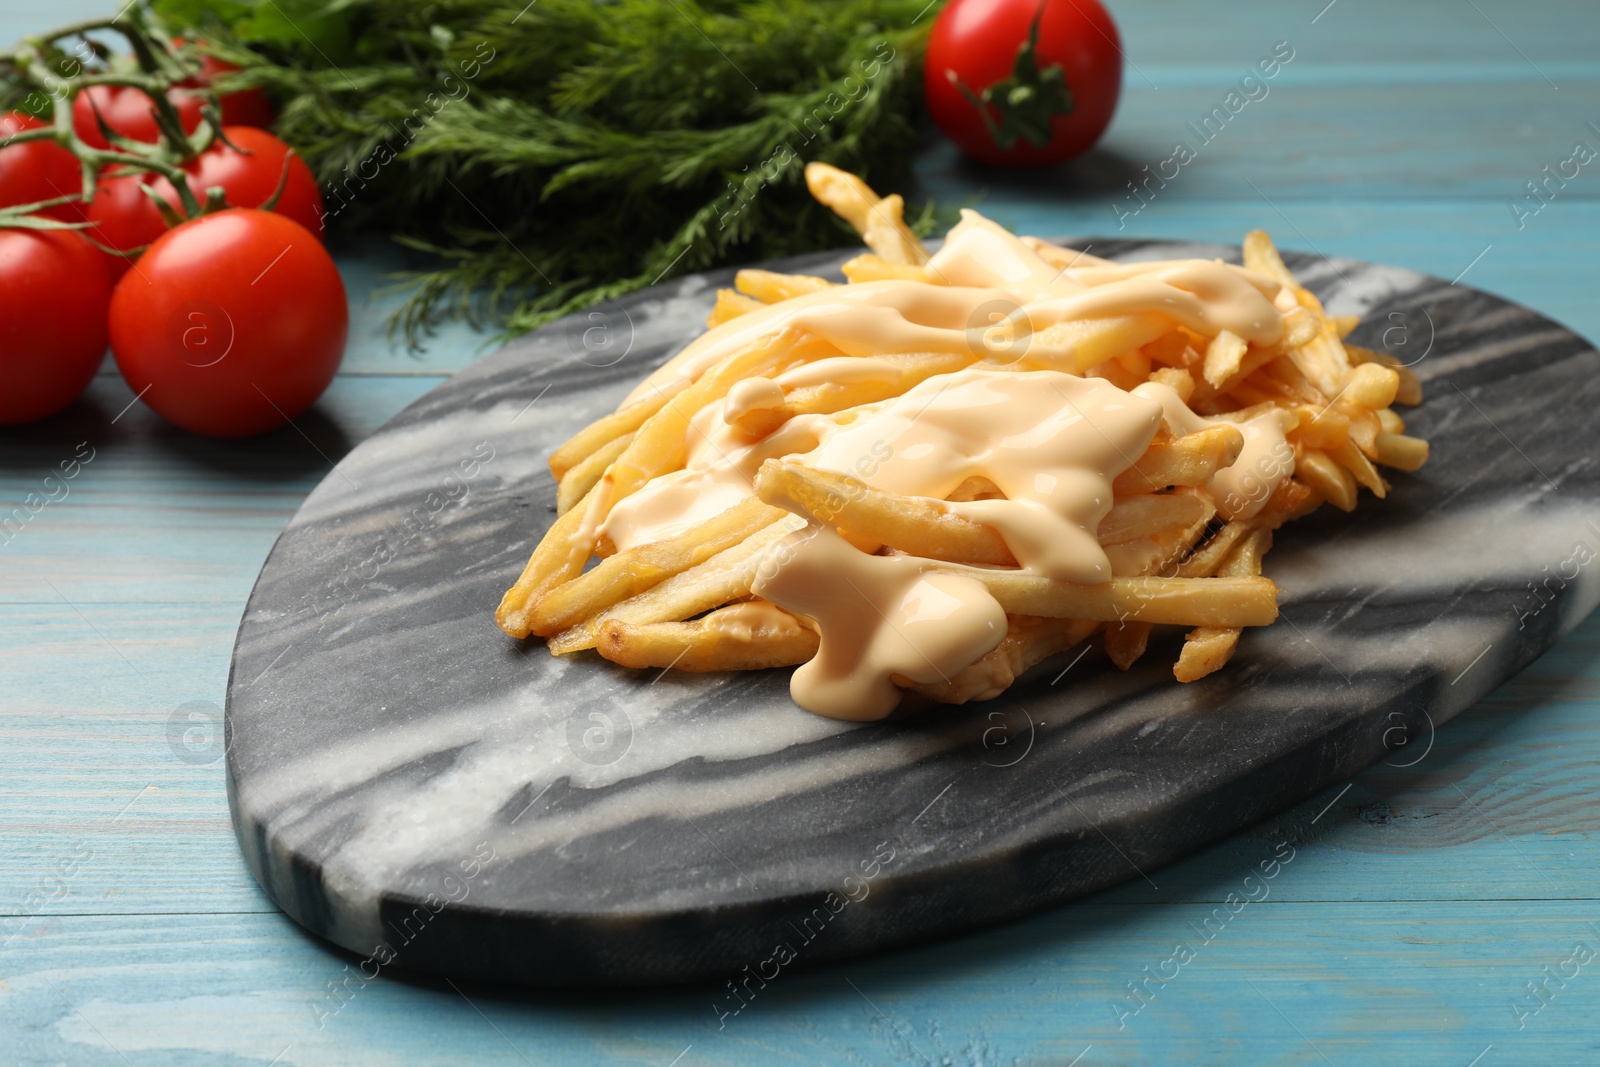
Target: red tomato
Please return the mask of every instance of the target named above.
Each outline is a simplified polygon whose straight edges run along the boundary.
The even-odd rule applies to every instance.
[[[250,127],[224,127],[225,135],[244,151],[240,152],[219,141],[184,168],[192,175],[187,184],[203,205],[207,187],[223,187],[229,207],[257,207],[266,202],[278,186],[289,147],[270,133]],[[125,250],[147,245],[167,231],[166,222],[140,186],[149,186],[174,208],[181,210],[180,200],[166,179],[148,173],[113,175],[98,182],[95,200],[88,209],[91,237],[110,248]],[[294,220],[319,237],[323,231],[323,202],[314,177],[302,158],[292,158],[284,188],[274,211]],[[108,256],[115,279],[128,269],[129,259]]]
[[[223,134],[243,151],[236,151],[219,140],[185,168],[193,175],[188,184],[203,203],[205,188],[220,186],[225,190],[228,204],[233,207],[257,207],[270,198],[283,175],[284,160],[290,151],[289,146],[270,133],[253,127],[224,127]],[[274,211],[294,220],[316,235],[323,234],[323,203],[315,178],[305,161],[296,154],[290,162],[286,184]],[[163,180],[160,185],[164,198],[176,206],[178,200]]]
[[[46,141],[32,141],[0,148],[0,208],[38,202],[60,196],[79,194],[82,189],[81,169],[76,157],[60,145]],[[23,113],[11,112],[0,116],[0,145],[13,134],[29,129],[41,128],[45,124]],[[83,206],[79,203],[56,206],[41,213],[65,221],[79,221],[85,216]]]
[[[227,126],[248,126],[266,129],[271,126],[275,118],[272,106],[266,95],[260,89],[252,88],[219,95],[219,102],[223,124]],[[238,66],[208,55],[201,55],[201,72],[193,81],[194,85],[202,87],[211,85],[218,76],[240,70]]]
[[[12,312],[0,316],[0,424],[30,423],[56,413],[70,405],[85,389],[101,363],[107,343],[107,311],[112,286],[102,261],[104,257],[77,233],[61,230],[0,229],[0,305]]]
[[[109,147],[109,143],[101,133],[95,113],[115,132],[132,140],[153,143],[159,140],[159,130],[153,115],[153,101],[141,90],[129,87],[100,85],[88,87],[79,92],[73,103],[73,123],[77,135],[90,146],[103,149]],[[182,89],[175,88],[168,91],[168,96],[176,106],[185,132],[192,133],[200,124],[201,97]]]
[[[141,187],[150,185],[159,180],[169,193],[171,187],[149,172],[104,176],[97,182],[95,196],[87,209],[87,217],[91,224],[86,233],[105,246],[120,250],[129,250],[149,244],[167,232],[167,226],[158,209]],[[122,277],[133,261],[125,257],[104,255],[112,281]]]
[[[348,329],[348,305],[339,272],[321,243],[300,225],[282,216],[253,209],[232,209],[183,223],[156,241],[116,287],[110,305],[110,346],[125,379],[150,407],[180,427],[213,437],[239,437],[267,431],[301,414],[314,403],[334,377],[342,357]]]
[[[972,158],[988,164],[1012,166],[1047,166],[1083,153],[1095,144],[1110,122],[1121,88],[1122,56],[1117,27],[1098,0],[951,0],[936,19],[929,39],[924,74],[926,99],[933,118],[947,137]]]

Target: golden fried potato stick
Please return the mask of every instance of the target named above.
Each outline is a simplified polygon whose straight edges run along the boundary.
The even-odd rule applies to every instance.
[[[834,287],[833,283],[823,278],[808,275],[790,274],[751,268],[738,270],[735,279],[735,288],[740,292],[764,304],[770,304]]]
[[[1155,441],[1132,466],[1113,480],[1113,491],[1118,497],[1157,491],[1172,486],[1197,486],[1205,484],[1220,469],[1234,463],[1243,447],[1244,436],[1235,426],[1214,425],[1204,430],[1177,438]]]
[[[1130,620],[1190,626],[1254,626],[1270,624],[1277,617],[1276,586],[1267,578],[1208,578],[1200,579],[1149,577],[1114,578],[1105,583],[1081,585],[1021,572],[940,563],[937,569],[979,580],[1007,613],[1110,622]]]
[[[1020,236],[1019,240],[1048,264],[1062,270],[1082,268],[1113,267],[1119,265],[1112,261],[1088,254],[1087,251],[1080,251],[1057,245],[1034,236]]]
[[[1378,434],[1376,441],[1376,461],[1386,466],[1407,471],[1416,471],[1426,463],[1429,455],[1429,443],[1425,440],[1396,433],[1383,432]]]
[[[916,265],[926,263],[929,257],[921,242],[905,223],[903,217],[903,199],[897,195],[881,198],[857,176],[820,162],[811,162],[804,167],[807,187],[816,199],[842,217],[860,233],[865,243],[878,255],[889,262]]]
[[[1339,509],[1348,512],[1353,510],[1357,501],[1357,484],[1353,475],[1324,451],[1307,449],[1297,458],[1295,476],[1315,490],[1325,499]]]
[[[1248,346],[1244,339],[1225,329],[1212,338],[1206,349],[1203,365],[1203,378],[1215,389],[1220,389],[1240,371]]]
[[[1387,493],[1387,485],[1377,471],[1373,464],[1351,439],[1347,439],[1327,454],[1352,475],[1358,484],[1366,488],[1381,500]]]
[[[758,310],[765,306],[761,301],[730,289],[718,289],[716,295],[716,300],[706,322],[708,328],[716,327],[752,311]]]
[[[737,544],[784,516],[784,511],[750,498],[674,537],[637,546],[615,553],[587,572],[551,590],[532,610],[530,629],[541,637],[556,634],[687,569],[697,566],[723,550]]]
[[[920,557],[961,562],[1013,566],[1017,563],[998,532],[950,511],[943,502],[928,498],[899,496],[872,487],[852,476],[813,468],[795,460],[771,459],[762,464],[755,483],[756,494],[766,503],[812,516],[820,523],[837,528],[845,538],[862,544],[887,545]]]
[[[1415,373],[1392,354],[1353,345],[1346,345],[1346,351],[1353,362],[1364,364],[1375,364],[1387,367],[1395,372],[1399,378],[1396,394],[1393,402],[1409,406],[1417,406],[1423,400],[1421,384]]]
[[[595,649],[606,659],[631,668],[671,668],[693,672],[760,669],[800,665],[815,656],[820,637],[794,617],[762,601],[731,605],[691,621],[634,624],[612,620],[601,625]],[[759,605],[763,610],[753,620],[746,609]]]
[[[558,513],[565,513],[578,503],[600,479],[608,467],[623,452],[634,437],[634,432],[629,432],[605,444],[568,470],[559,480],[557,506]]]
[[[1025,346],[1019,343],[995,354],[994,361],[1003,365],[1012,362],[1082,375],[1132,349],[1138,348],[1170,331],[1171,321],[1157,312],[1141,312],[1130,315],[1067,321],[1049,326],[1033,334]]]
[[[1215,514],[1215,508],[1208,497],[1182,492],[1169,494],[1143,494],[1116,501],[1097,529],[1097,538],[1103,546],[1141,539],[1166,529],[1187,529],[1206,522]]]
[[[1236,649],[1241,633],[1238,627],[1208,627],[1195,628],[1187,635],[1178,661],[1174,666],[1174,675],[1180,683],[1195,681],[1225,666]],[[1264,555],[1271,548],[1272,532],[1257,528],[1241,541],[1218,570],[1218,574],[1228,578],[1256,576],[1260,574]]]
[[[926,283],[938,283],[938,279],[931,276],[923,266],[891,262],[874,254],[863,254],[849,260],[841,266],[841,271],[852,284],[875,281],[894,280],[914,281]]]
[[[1089,637],[1100,624],[1092,621],[1051,619],[1027,616],[1009,616],[1007,635],[998,646],[976,662],[957,672],[948,680],[936,683],[910,685],[914,691],[942,703],[959,703],[992,698],[1011,686],[1019,676],[1052,655],[1071,648]],[[896,683],[904,685],[910,680],[898,679]]]
[[[558,517],[535,548],[517,581],[506,591],[496,611],[496,621],[506,633],[515,638],[526,638],[532,630],[531,610],[546,593],[580,573],[593,548],[592,538],[587,541],[581,537],[585,514],[601,491],[598,483],[580,502]]]
[[[774,554],[785,537],[805,527],[804,519],[788,514],[737,545],[728,548],[695,567],[685,570],[549,639],[551,654],[563,654],[595,647],[601,625],[613,621],[634,624],[686,620],[714,608],[749,596],[757,574],[776,565]]]

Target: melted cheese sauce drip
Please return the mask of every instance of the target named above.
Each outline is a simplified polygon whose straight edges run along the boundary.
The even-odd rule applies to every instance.
[[[1106,382],[1050,368],[1074,365],[1072,332],[1050,328],[1108,318],[1130,324],[1116,342],[1136,346],[1177,323],[1208,337],[1226,329],[1259,346],[1280,342],[1291,295],[1270,278],[1220,262],[1197,260],[1115,265],[1086,256],[1082,266],[1053,267],[1023,241],[969,210],[925,269],[939,284],[890,280],[828,289],[752,311],[706,333],[641,383],[630,399],[668,382],[693,380],[723,359],[782,329],[799,329],[847,353],[741,382],[694,417],[685,438],[686,468],[653,480],[614,506],[600,531],[620,550],[679,534],[748,498],[760,465],[771,457],[798,456],[816,468],[849,474],[880,490],[941,501],[969,479],[988,479],[1006,498],[943,503],[949,510],[996,530],[1024,570],[1082,584],[1106,581],[1114,569],[1095,532],[1113,504],[1111,482],[1143,453],[1162,423],[1176,436],[1225,420],[1198,417],[1168,387],[1147,383],[1128,393]],[[792,675],[796,703],[819,714],[851,719],[882,718],[900,701],[894,680],[942,682],[994,649],[1007,633],[1005,614],[981,584],[908,554],[871,555],[815,521],[780,544],[752,590],[819,631],[820,653]],[[899,368],[876,357],[904,353],[964,353],[981,361],[963,371],[931,377],[896,398],[831,416],[798,414],[765,436],[752,437],[737,425],[750,412],[782,409],[785,390],[899,378]],[[1294,468],[1284,435],[1294,416],[1276,412],[1238,423],[1246,443],[1239,461],[1212,480],[1220,512],[1229,519],[1253,516]],[[982,362],[996,309],[1015,333],[1032,335],[1007,368]],[[716,624],[746,627],[774,609],[743,605],[717,613]]]
[[[867,555],[829,529],[812,526],[778,547],[783,563],[757,584],[756,592],[789,611],[811,620],[821,636],[818,653],[791,676],[791,693],[800,707],[829,717],[860,721],[883,718],[897,707],[901,693],[891,680],[895,675],[919,683],[941,682],[995,648],[1007,635],[1007,616],[979,582],[967,577],[925,570],[925,562],[914,557]]]

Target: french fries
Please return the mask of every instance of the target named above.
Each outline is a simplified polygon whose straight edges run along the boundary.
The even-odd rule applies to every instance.
[[[981,287],[961,260],[933,260],[905,222],[902,199],[878,196],[859,177],[813,162],[805,171],[811,193],[857,229],[870,251],[846,262],[840,294],[926,291],[930,300],[898,312],[919,344],[858,341],[893,336],[876,304],[865,303],[852,341],[798,313],[836,285],[823,278],[746,268],[716,297],[707,325],[745,322],[701,363],[658,369],[630,402],[576,434],[552,453],[558,516],[496,612],[506,633],[543,636],[556,655],[590,650],[626,668],[695,671],[752,670],[826,662],[829,630],[764,584],[822,531],[855,557],[909,558],[918,581],[963,583],[1004,614],[985,653],[934,675],[907,667],[887,680],[938,702],[993,698],[1034,666],[1099,634],[1110,660],[1125,670],[1147,653],[1155,626],[1187,628],[1173,676],[1188,683],[1220,670],[1233,658],[1246,627],[1270,625],[1278,616],[1277,589],[1262,569],[1275,530],[1326,503],[1350,512],[1365,492],[1382,499],[1391,489],[1379,468],[1416,472],[1428,458],[1428,442],[1410,435],[1392,405],[1421,402],[1420,382],[1398,359],[1344,342],[1358,324],[1352,316],[1332,316],[1295,280],[1266,234],[1255,230],[1243,240],[1244,272],[1213,277],[1254,288],[1278,316],[1281,330],[1218,326],[1153,307],[1034,320],[1010,310],[1003,288],[963,326],[948,309],[971,305],[933,301],[939,287]],[[1110,579],[1084,585],[1025,567],[994,512],[965,501],[1006,501],[994,479],[974,474],[939,498],[893,491],[874,474],[897,445],[885,440],[846,471],[813,461],[819,435],[858,424],[915,391],[972,372],[1043,370],[1102,379],[1128,391],[1153,382],[1200,418],[1171,416],[1106,477],[1094,537],[1110,566]],[[617,527],[617,514],[650,515],[650,492],[714,460],[746,482],[735,502],[670,526]],[[1064,299],[1128,278],[1131,268],[1033,238],[1013,239],[982,219],[976,221],[1014,243],[1012,277],[1069,277]],[[1249,500],[1225,498],[1222,475],[1245,469],[1231,484]],[[1276,427],[1278,451],[1266,454],[1260,426]],[[669,492],[692,493],[692,479]]]
[[[815,656],[819,642],[818,635],[792,616],[763,603],[726,606],[695,620],[679,622],[630,623],[614,620],[601,624],[596,648],[603,656],[620,665],[635,668],[672,668],[692,672],[760,669],[798,665]],[[768,609],[752,622],[740,615],[743,608],[758,607]]]

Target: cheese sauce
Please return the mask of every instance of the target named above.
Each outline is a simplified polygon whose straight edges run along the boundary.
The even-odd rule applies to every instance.
[[[1100,343],[1124,352],[1180,324],[1208,338],[1226,329],[1258,346],[1279,343],[1292,299],[1273,279],[1221,262],[1191,260],[1116,265],[1086,257],[1082,266],[1055,267],[1006,230],[969,210],[925,268],[935,282],[889,281],[834,287],[752,311],[706,333],[639,385],[630,400],[664,383],[694,379],[725,358],[782,329],[802,330],[845,353],[740,382],[690,420],[684,470],[656,478],[612,506],[599,531],[619,550],[673,536],[751,497],[757,472],[768,458],[795,457],[815,468],[847,474],[885,492],[941,501],[944,509],[995,530],[1025,571],[1075,583],[1104,583],[1114,572],[1096,530],[1113,505],[1112,481],[1143,453],[1163,424],[1176,437],[1224,420],[1199,417],[1167,386],[1147,382],[1131,391],[1058,369],[1081,366],[1081,324],[1107,319]],[[751,590],[819,631],[820,652],[794,672],[791,688],[797,704],[820,714],[849,719],[878,719],[894,710],[901,694],[894,682],[942,683],[995,648],[1008,632],[1005,613],[981,583],[920,558],[855,545],[796,506],[809,525],[777,544]],[[866,381],[897,381],[900,371],[880,355],[951,352],[975,357],[965,370],[930,377],[895,398],[833,415],[795,415],[764,436],[751,436],[739,424],[751,412],[783,409],[785,390]],[[1294,469],[1285,436],[1294,416],[1275,411],[1237,424],[1246,441],[1238,463],[1216,474],[1211,487],[1224,518],[1249,518]],[[990,481],[1004,498],[946,501],[969,478]],[[770,618],[765,604],[723,609],[734,628]],[[986,361],[988,330],[998,322],[1010,333],[1004,360]]]

